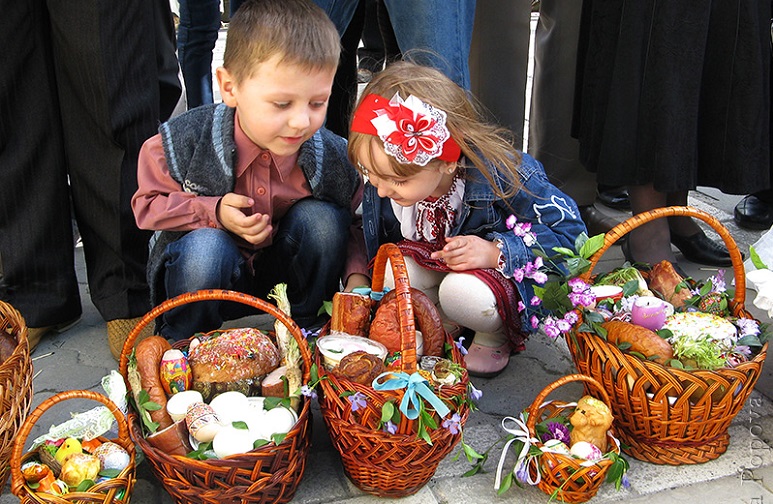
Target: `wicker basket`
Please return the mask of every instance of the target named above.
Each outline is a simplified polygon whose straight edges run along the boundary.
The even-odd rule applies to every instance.
[[[664,366],[656,362],[642,360],[626,353],[592,333],[575,331],[567,334],[567,341],[577,370],[599,381],[610,396],[612,408],[616,415],[616,427],[626,453],[638,459],[654,463],[675,465],[702,463],[716,458],[726,451],[729,441],[728,428],[753,390],[758,379],[766,356],[767,343],[755,358],[736,367],[716,370],[686,370]],[[706,222],[721,236],[732,258],[736,289],[730,308],[735,317],[754,318],[744,307],[746,290],[743,260],[736,244],[726,228],[711,215],[691,207],[667,207],[640,214],[618,225],[606,234],[603,247],[591,258],[591,267],[582,277],[588,282],[600,258],[617,240],[633,229],[658,218],[676,216],[694,217]]]
[[[114,403],[104,395],[89,390],[69,390],[55,395],[47,399],[34,410],[24,423],[14,444],[11,459],[11,490],[23,504],[36,503],[60,504],[67,503],[83,503],[126,504],[130,502],[132,488],[136,480],[135,446],[129,436],[128,427],[125,417]],[[114,439],[98,438],[103,442],[111,441],[121,446],[129,453],[130,462],[116,477],[96,484],[86,491],[69,493],[59,496],[35,491],[27,485],[21,472],[21,465],[38,457],[35,451],[22,455],[24,446],[32,428],[44,413],[52,407],[69,399],[88,399],[102,403],[108,408],[116,419],[118,427],[118,437]]]
[[[606,458],[586,467],[580,464],[585,461],[573,457],[551,452],[545,452],[528,465],[531,480],[535,481],[539,472],[540,479],[536,486],[549,495],[555,494],[555,498],[558,502],[577,503],[586,502],[595,496],[600,486],[605,480],[607,471],[614,461]],[[556,401],[546,401],[547,397],[559,387],[572,382],[585,382],[588,393],[610,406],[609,396],[600,384],[594,379],[586,375],[575,374],[565,376],[551,383],[540,392],[529,407],[526,424],[530,438],[537,438],[536,425],[546,420],[564,415],[570,410],[574,410],[576,403],[567,403]],[[607,432],[608,447],[620,453],[619,445],[610,432]],[[542,442],[536,442],[535,446],[542,447]]]
[[[18,343],[12,354],[0,367],[0,402],[3,406],[0,412],[0,494],[5,486],[10,472],[9,463],[14,440],[21,426],[29,412],[33,393],[32,376],[32,367],[28,342],[27,327],[21,314],[9,304],[0,301],[0,330],[14,337]]]
[[[410,420],[403,415],[395,435],[379,430],[383,404],[391,399],[401,402],[404,391],[377,391],[367,385],[359,384],[325,371],[318,351],[316,357],[321,380],[319,400],[320,408],[333,444],[341,455],[345,472],[358,488],[368,493],[383,497],[403,497],[417,492],[434,475],[441,460],[451,451],[461,438],[461,432],[454,434],[440,426],[442,420],[435,414],[438,428],[429,431],[432,445],[417,437],[417,420]],[[401,371],[410,374],[417,371],[415,329],[409,282],[403,257],[396,245],[386,244],[380,248],[375,261],[373,283],[373,291],[383,291],[386,263],[390,260],[395,280],[401,325]],[[464,372],[462,380],[454,386],[442,386],[437,397],[456,401],[461,426],[465,422],[470,411],[465,401],[469,376]],[[353,414],[350,402],[340,395],[345,392],[361,392],[366,398],[367,405]],[[452,349],[452,361],[462,364],[462,357],[450,336],[446,332],[446,341]]]
[[[140,446],[150,464],[152,471],[168,492],[179,503],[206,503],[211,504],[234,503],[283,503],[291,501],[304,473],[311,440],[311,416],[309,399],[302,397],[298,421],[278,446],[272,443],[243,454],[234,455],[222,459],[196,460],[181,456],[169,455],[154,448],[144,437],[138,415],[134,412],[129,413],[129,428],[132,439]],[[298,325],[274,305],[258,298],[246,294],[224,290],[203,290],[178,296],[164,302],[145,315],[130,333],[124,345],[119,366],[120,371],[128,386],[127,373],[129,356],[134,346],[134,340],[146,325],[154,322],[157,317],[174,308],[193,302],[214,300],[238,302],[258,309],[275,317],[287,327],[299,345],[303,362],[303,383],[307,383],[310,375],[311,353]]]

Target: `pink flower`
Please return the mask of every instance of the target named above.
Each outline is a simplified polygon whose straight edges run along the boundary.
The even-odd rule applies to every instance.
[[[526,308],[525,304],[521,301],[519,300],[517,305],[517,309],[519,313],[525,310]]]

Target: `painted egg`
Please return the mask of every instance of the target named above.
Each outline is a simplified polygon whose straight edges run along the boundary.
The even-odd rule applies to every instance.
[[[247,415],[250,410],[249,403],[247,396],[240,392],[236,391],[229,391],[218,395],[210,401],[210,405],[214,410],[223,425],[230,425],[236,421],[245,421]]]
[[[578,441],[571,446],[570,453],[574,456],[582,459],[591,460],[598,460],[604,457],[600,449],[591,443],[584,441]]]
[[[212,407],[202,402],[203,403],[195,403],[189,406],[185,421],[189,432],[193,438],[200,442],[207,442],[211,441],[222,427],[218,417]]]
[[[246,429],[240,429],[230,426],[226,426],[217,433],[212,442],[212,447],[216,455],[221,458],[236,454],[245,453],[253,449],[254,438],[250,431]]]
[[[540,449],[544,452],[549,453],[555,453],[570,456],[570,450],[568,446],[560,440],[556,439],[548,439],[543,445]]]
[[[102,471],[109,469],[121,471],[129,465],[130,461],[130,454],[121,446],[112,442],[105,442],[95,449],[93,454],[99,459]]]
[[[162,385],[167,394],[175,394],[190,389],[192,382],[192,374],[186,357],[180,350],[172,349],[166,351],[163,355],[160,366],[160,376]]]

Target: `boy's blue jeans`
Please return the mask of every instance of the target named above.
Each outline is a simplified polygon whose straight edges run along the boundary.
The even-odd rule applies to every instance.
[[[330,300],[339,287],[339,280],[345,264],[351,218],[349,210],[330,203],[306,197],[293,205],[279,223],[272,245],[261,250],[253,262],[254,275],[230,233],[220,229],[206,228],[194,230],[169,245],[165,253],[165,285],[168,298],[202,289],[228,289],[246,293],[265,299],[269,291],[278,283],[287,282],[293,320],[301,327],[307,327],[317,321],[317,313],[325,300]],[[223,321],[255,314],[256,309],[234,302],[207,301],[194,303],[174,309],[161,316],[160,332],[165,337],[177,340],[191,337],[195,332],[206,332],[219,328]]]

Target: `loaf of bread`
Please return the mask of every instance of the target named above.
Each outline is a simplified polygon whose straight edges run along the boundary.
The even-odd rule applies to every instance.
[[[331,332],[340,332],[357,336],[367,336],[369,328],[373,301],[369,296],[348,292],[338,292],[333,295],[330,326]]]
[[[442,356],[445,339],[445,330],[437,308],[427,296],[420,290],[410,287],[410,293],[416,328],[422,332],[423,340],[423,355],[430,356]],[[392,290],[382,298],[371,325],[369,337],[384,344],[391,353],[401,350],[400,335],[399,331],[400,323],[398,312],[399,308],[397,302],[396,291]]]
[[[260,393],[260,384],[263,377],[279,366],[280,356],[278,349],[269,337],[256,329],[246,328],[227,331],[203,341],[190,349],[188,359],[193,378],[193,389],[198,390],[206,401],[218,394],[226,391],[237,390],[249,396]]]
[[[377,356],[364,351],[359,350],[346,355],[342,358],[338,366],[333,369],[333,374],[363,385],[371,385],[375,378],[385,371],[385,367],[383,361]]]
[[[618,346],[622,343],[629,343],[630,346],[628,350],[642,354],[647,359],[651,358],[657,362],[664,364],[673,359],[673,348],[668,342],[653,331],[644,327],[627,322],[616,320],[612,320],[601,324],[603,328],[607,330],[607,341]]]

